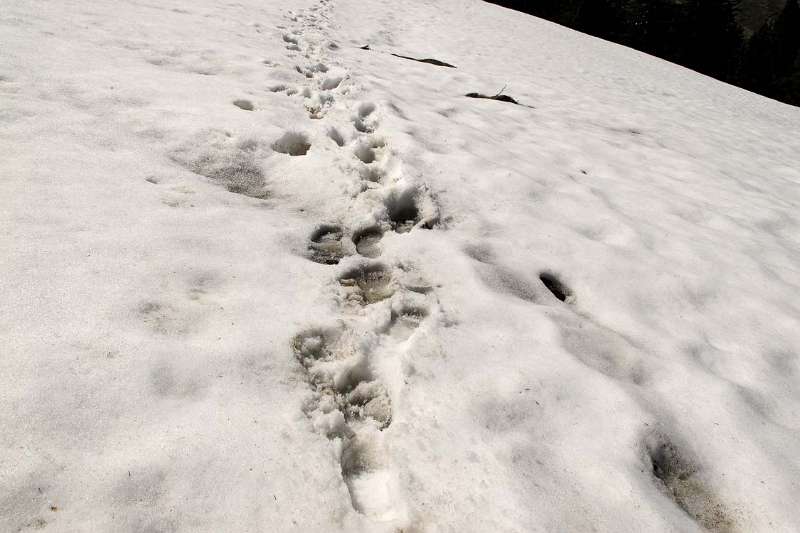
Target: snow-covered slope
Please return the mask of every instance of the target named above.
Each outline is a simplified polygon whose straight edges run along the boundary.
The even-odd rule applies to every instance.
[[[172,1],[6,1],[0,10],[0,377],[0,531],[697,531],[796,531],[800,529],[800,232],[800,112],[641,54],[475,0]],[[502,88],[522,105],[463,96],[472,91],[494,96]],[[434,58],[457,68],[399,58]]]

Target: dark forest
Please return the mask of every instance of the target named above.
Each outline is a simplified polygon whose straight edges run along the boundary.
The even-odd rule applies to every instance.
[[[790,104],[800,106],[800,0],[788,0],[782,7],[754,0],[492,0],[492,3],[541,17],[585,33],[637,49],[723,81]]]

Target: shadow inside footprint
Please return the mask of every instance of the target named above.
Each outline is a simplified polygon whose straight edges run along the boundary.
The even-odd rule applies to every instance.
[[[274,151],[292,156],[299,156],[306,155],[311,146],[308,138],[304,133],[289,131],[273,143],[272,147]]]
[[[328,131],[328,137],[336,143],[338,147],[343,147],[345,143],[345,140],[341,133],[334,127],[331,127]]]
[[[348,422],[353,420],[364,421],[374,421],[378,429],[384,429],[390,425],[392,416],[390,399],[384,386],[378,381],[363,381],[347,394],[342,402],[342,408],[345,418]]]
[[[368,434],[358,435],[347,441],[342,451],[341,460],[342,476],[349,490],[353,507],[356,511],[364,515],[380,521],[390,521],[396,518],[396,497],[391,488],[391,475],[385,465],[385,453],[374,437]]]
[[[365,102],[360,104],[358,110],[358,116],[361,118],[366,118],[374,112],[376,108],[375,104],[370,102]]]
[[[341,463],[343,475],[346,480],[351,478],[356,477],[379,468],[382,462],[376,452],[377,451],[367,438],[356,436],[347,442],[342,451]]]
[[[665,436],[660,434],[653,434],[646,440],[645,447],[652,469],[653,476],[661,483],[662,487],[672,500],[688,515],[708,531],[721,532],[734,532],[734,524],[724,505],[719,502],[704,481],[694,460],[687,458],[686,453]]]
[[[308,247],[310,259],[315,262],[328,265],[338,264],[342,257],[346,255],[342,244],[343,230],[339,225],[323,224],[316,229],[311,235]]]
[[[385,174],[384,170],[380,168],[372,166],[374,167],[365,167],[360,169],[359,173],[361,178],[366,181],[373,183],[379,183],[383,178]]]
[[[360,105],[358,109],[357,114],[353,121],[354,128],[361,133],[373,133],[376,127],[374,119],[370,119],[370,117],[376,108],[375,104],[369,102],[365,102]]]
[[[334,77],[329,77],[324,79],[321,85],[321,90],[332,90],[338,88],[344,78],[343,76],[336,76]]]
[[[482,265],[481,272],[481,277],[486,285],[501,294],[508,294],[526,302],[537,303],[537,292],[525,278],[516,273],[512,270],[501,265]]]
[[[233,101],[233,105],[243,110],[249,111],[253,111],[254,107],[253,103],[249,100],[243,99],[238,99]]]
[[[383,234],[379,227],[373,226],[359,231],[354,234],[352,239],[356,247],[357,252],[364,257],[373,258],[378,257],[381,252],[380,246],[379,244]]]
[[[360,118],[356,118],[353,123],[354,127],[358,132],[365,133],[374,133],[375,129],[374,125],[367,123],[364,119]]]
[[[362,305],[366,305],[383,300],[391,296],[394,292],[391,286],[392,276],[388,268],[380,264],[371,264],[357,267],[345,272],[339,279],[340,284],[345,287],[354,287],[358,290],[355,294],[351,294],[348,298],[356,300]]]
[[[305,368],[309,368],[314,362],[322,360],[331,360],[334,358],[332,347],[341,337],[341,331],[334,328],[312,328],[295,336],[292,342],[292,347],[296,357]]]
[[[416,200],[417,190],[413,187],[400,192],[396,191],[392,191],[386,199],[385,204],[388,216],[393,226],[394,230],[398,233],[405,233],[410,231],[420,220],[420,215]]]
[[[369,164],[373,163],[376,159],[376,153],[374,149],[370,146],[366,144],[362,144],[357,146],[354,153],[359,160],[365,164]]]
[[[574,303],[574,296],[571,290],[554,274],[550,272],[542,272],[539,277],[542,282],[551,293],[559,300],[563,302],[570,303]]]
[[[428,311],[422,307],[412,306],[407,306],[397,311],[393,310],[392,313],[390,323],[386,332],[390,336],[399,341],[404,341],[411,337],[414,332],[428,315]]]

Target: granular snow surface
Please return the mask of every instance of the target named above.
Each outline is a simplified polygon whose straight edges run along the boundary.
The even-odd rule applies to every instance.
[[[646,55],[476,0],[170,1],[4,0],[0,13],[0,531],[219,532],[327,532],[800,531],[800,110],[748,93]]]

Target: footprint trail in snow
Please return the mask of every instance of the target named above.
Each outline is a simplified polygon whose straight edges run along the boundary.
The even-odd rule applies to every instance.
[[[391,232],[412,233],[433,228],[438,219],[438,209],[426,186],[402,174],[402,159],[391,150],[389,136],[380,129],[380,106],[370,101],[351,101],[355,92],[347,69],[328,66],[327,57],[339,48],[328,37],[327,22],[332,4],[324,1],[306,11],[288,15],[293,25],[283,36],[288,51],[302,54],[307,62],[294,68],[307,82],[297,90],[303,97],[303,106],[311,120],[325,120],[334,106],[352,107],[350,122],[334,121],[327,125],[327,135],[351,160],[348,169],[355,184],[355,195],[341,198],[347,203],[341,219],[318,221],[307,241],[306,258],[331,267],[342,264],[330,280],[340,314],[299,332],[292,341],[292,352],[304,369],[310,395],[303,409],[316,431],[330,439],[353,509],[371,522],[395,529],[406,527],[412,517],[404,500],[402,482],[392,465],[389,442],[393,437],[391,429],[402,400],[403,375],[397,363],[399,358],[412,356],[409,340],[426,320],[435,314],[438,305],[431,288],[412,266],[413,258],[405,258],[397,264],[379,259],[384,253],[383,237]],[[276,85],[272,92],[291,91],[284,85]],[[352,137],[341,133],[352,131]]]

